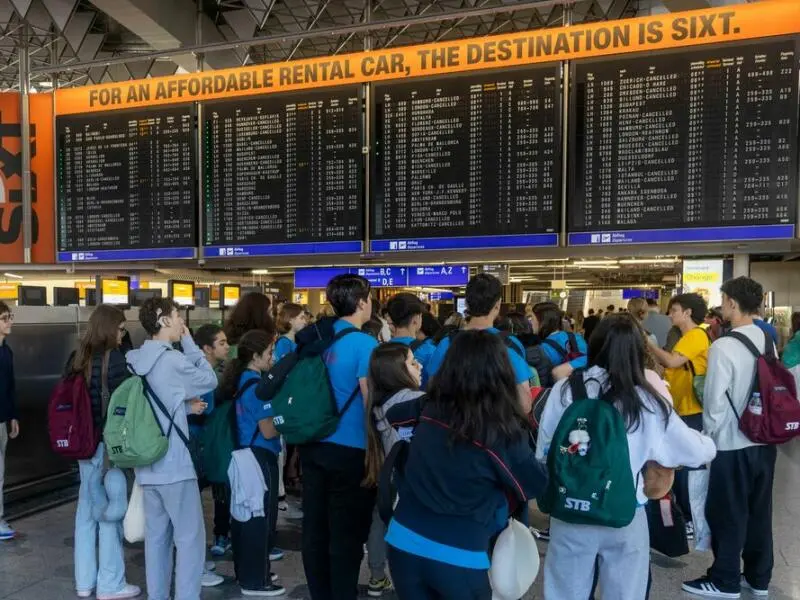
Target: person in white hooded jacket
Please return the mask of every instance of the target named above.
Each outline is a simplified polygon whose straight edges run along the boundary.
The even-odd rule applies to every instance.
[[[206,404],[197,398],[217,388],[217,376],[201,350],[195,344],[179,313],[177,304],[169,298],[154,298],[146,301],[140,309],[139,316],[142,326],[150,337],[139,349],[129,351],[125,357],[134,373],[145,378],[150,387],[169,413],[169,418],[156,408],[155,413],[164,432],[170,431],[168,451],[162,459],[148,466],[136,468],[136,477],[143,490],[145,514],[145,554],[148,600],[169,600],[170,594],[174,546],[178,552],[174,600],[199,600],[204,566],[206,538],[201,500],[196,474],[188,448],[177,429],[188,439],[187,413],[201,414]],[[180,341],[184,352],[173,350],[173,344]]]
[[[596,564],[603,597],[618,600],[643,600],[647,592],[649,565],[649,531],[644,509],[647,499],[643,490],[644,478],[638,476],[649,460],[673,469],[682,466],[697,467],[712,460],[717,452],[711,439],[689,428],[645,378],[645,348],[640,327],[628,314],[610,315],[599,323],[588,344],[588,369],[581,372],[589,396],[613,399],[626,424],[631,472],[637,487],[636,493],[639,506],[632,522],[627,527],[617,528],[567,523],[551,518],[550,542],[544,568],[544,600],[584,600],[590,596]],[[561,417],[572,402],[569,380],[561,380],[553,388],[542,416],[537,447],[537,458],[545,459]]]

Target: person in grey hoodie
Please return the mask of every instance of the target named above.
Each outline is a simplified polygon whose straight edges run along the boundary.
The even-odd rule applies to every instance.
[[[420,391],[422,368],[408,345],[402,342],[390,342],[381,345],[373,351],[368,372],[369,404],[368,446],[365,485],[375,486],[384,460],[396,442],[410,440],[421,412],[421,402],[424,392]],[[368,589],[369,597],[379,597],[392,590],[392,585],[386,575],[386,525],[381,521],[376,505],[367,544],[369,568],[371,573]]]
[[[144,378],[170,414],[170,419],[160,411],[154,411],[164,432],[171,430],[168,451],[164,457],[150,466],[136,468],[136,477],[144,492],[145,522],[145,555],[148,596],[150,600],[169,600],[174,546],[178,552],[174,600],[199,600],[204,566],[206,537],[201,500],[196,474],[187,446],[174,429],[178,429],[188,438],[187,414],[202,414],[206,404],[198,398],[217,387],[217,376],[201,350],[195,344],[173,300],[168,298],[154,298],[146,301],[140,309],[139,320],[150,338],[139,349],[128,352],[126,358],[134,373]],[[184,352],[173,350],[173,344],[180,341]]]

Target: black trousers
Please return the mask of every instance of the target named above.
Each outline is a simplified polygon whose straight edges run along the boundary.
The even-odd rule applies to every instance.
[[[316,443],[299,447],[303,471],[303,513],[302,554],[305,573],[312,600],[355,600],[364,545],[368,536],[375,499],[375,490],[363,488],[365,451],[328,443]]]
[[[463,568],[413,555],[389,546],[388,551],[388,559],[397,595],[400,600],[491,600],[492,593],[487,570]]]
[[[689,494],[689,473],[692,469],[681,468],[675,471],[673,489],[673,493],[676,503],[681,510],[687,522],[692,521],[692,515]],[[702,431],[703,425],[702,414],[697,414],[688,416],[681,417],[688,427],[697,431]]]
[[[708,572],[708,577],[723,591],[738,592],[740,588],[740,563],[744,563],[744,575],[750,585],[759,589],[768,589],[774,564],[772,522],[772,493],[777,451],[777,446],[754,446],[734,451],[720,451],[711,464],[706,511],[706,516],[711,533],[714,562]]]
[[[212,484],[212,492],[214,503],[214,535],[219,536],[228,537],[230,533],[230,489],[228,485],[224,484]]]
[[[232,518],[230,525],[235,575],[242,589],[258,589],[270,584],[270,565],[268,549],[272,546],[271,533],[277,518],[278,490],[278,459],[277,455],[263,448],[253,447],[252,451],[261,468],[268,488],[264,498],[265,516],[252,518],[244,523]]]

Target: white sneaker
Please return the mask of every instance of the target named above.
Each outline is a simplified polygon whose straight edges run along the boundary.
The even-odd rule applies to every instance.
[[[210,572],[204,572],[201,578],[201,587],[214,587],[219,585],[224,582],[224,578],[220,576]]]
[[[216,570],[217,566],[215,562],[213,561],[206,561],[204,565],[205,572],[213,572]]]
[[[752,587],[743,575],[741,578],[741,588],[744,589],[749,590],[752,595],[758,597],[768,597],[769,593],[768,589],[759,589]]]
[[[117,593],[97,595],[97,600],[120,600],[138,597],[141,593],[141,589],[137,586],[129,584],[126,584],[124,588]]]
[[[76,590],[76,593],[79,598],[89,598],[93,595],[94,591],[95,590],[92,589],[88,590]]]

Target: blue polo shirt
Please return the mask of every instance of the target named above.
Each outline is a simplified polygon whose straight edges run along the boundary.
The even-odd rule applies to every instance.
[[[508,339],[519,349],[519,353],[507,347],[509,358],[515,374],[516,383],[518,384],[530,382],[531,374],[531,368],[527,363],[524,357],[525,353],[524,347],[518,339],[514,336],[508,336]],[[428,361],[427,368],[427,373],[428,377],[432,377],[440,369],[450,345],[450,337],[445,337],[440,342],[432,355]],[[496,334],[500,333],[497,328],[491,327],[484,331]]]
[[[285,336],[281,336],[274,345],[273,358],[274,363],[279,362],[282,358],[296,350],[298,344]]]
[[[431,357],[436,350],[436,346],[431,338],[426,338],[413,352],[415,358],[422,367],[422,386],[424,386],[429,378],[428,369],[428,363]],[[392,338],[390,342],[403,344],[409,347],[416,339],[406,336]]]
[[[772,338],[773,341],[776,346],[778,345],[778,333],[775,327],[771,324],[762,319],[758,318],[754,318],[753,323]]]
[[[371,355],[374,349],[378,344],[376,339],[365,333],[357,330],[338,341],[325,353],[324,359],[327,366],[337,405],[341,411],[355,389],[356,397],[346,412],[342,415],[336,432],[322,441],[365,450],[367,440],[365,424],[364,401],[360,390],[359,379],[367,377]],[[339,319],[333,326],[336,333],[348,328],[356,329],[352,324]]]
[[[243,447],[250,447],[254,435],[258,429],[258,421],[275,416],[270,402],[264,402],[255,395],[257,385],[251,385],[238,400],[236,407],[238,435],[239,444]],[[251,446],[267,449],[277,455],[281,449],[280,437],[266,439],[259,432]],[[260,380],[260,374],[247,369],[242,375],[239,382],[239,390],[249,380]]]
[[[588,351],[585,339],[581,334],[575,334],[577,346],[577,350],[584,355],[569,362],[574,369],[586,367],[588,363],[587,354]],[[561,354],[546,343],[541,345],[552,364],[557,366],[566,362]],[[547,339],[553,341],[568,353],[567,344],[568,346],[568,334],[563,331],[558,331],[549,335]]]

